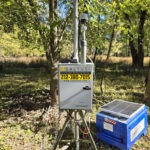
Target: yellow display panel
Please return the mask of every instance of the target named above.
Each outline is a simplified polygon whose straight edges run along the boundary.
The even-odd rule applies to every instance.
[[[91,80],[91,74],[87,73],[89,74],[71,74],[65,73],[67,74],[64,73],[62,74],[60,74],[60,80]]]

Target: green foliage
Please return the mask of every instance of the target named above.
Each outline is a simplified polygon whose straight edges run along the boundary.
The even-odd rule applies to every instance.
[[[42,41],[39,32],[39,28],[41,27],[42,32],[47,29],[46,25],[42,24],[40,27],[40,24],[33,19],[34,18],[36,14],[31,13],[33,12],[33,11],[28,2],[23,0],[22,2],[16,1],[11,0],[11,1],[0,2],[0,9],[2,13],[2,16],[0,16],[1,20],[0,24],[3,25],[4,28],[3,28],[5,32],[14,32],[17,37],[21,42],[23,46],[28,47],[31,49],[35,49],[35,48],[39,49],[43,49]],[[41,14],[44,18],[44,12],[41,11],[44,10],[43,6],[35,2],[35,7],[37,7],[33,9],[39,9],[39,18]],[[4,16],[7,16],[5,19]]]
[[[3,57],[10,57],[14,56],[12,57],[27,56],[40,56],[44,54],[45,53],[43,49],[44,48],[38,45],[37,46],[35,42],[34,44],[32,43],[28,43],[24,40],[19,40],[17,34],[18,33],[5,33],[1,28],[0,32],[1,30],[0,39],[1,37],[0,44],[0,56]],[[16,30],[17,32],[17,29]]]
[[[135,36],[133,36],[136,48],[138,47],[138,42],[137,40],[139,36],[139,25],[140,27],[139,17],[141,12],[146,10],[147,12],[147,20],[145,23],[145,41],[146,41],[144,44],[147,45],[147,50],[150,44],[146,43],[150,40],[147,33],[148,33],[149,29],[147,25],[148,23],[150,10],[149,9],[149,4],[150,4],[149,0],[140,1],[138,0],[132,0],[134,1],[126,0],[124,1],[120,0],[116,0],[111,2],[109,1],[104,1],[98,2],[92,1],[92,3],[91,4],[87,4],[91,9],[92,10],[88,9],[92,17],[92,18],[89,23],[87,32],[89,48],[93,48],[94,49],[97,47],[101,51],[106,54],[107,53],[107,49],[110,39],[110,35],[112,31],[112,28],[113,24],[116,24],[115,35],[115,43],[113,43],[112,52],[110,53],[116,53],[127,54],[127,51],[129,43],[129,33],[131,33]],[[130,22],[129,21],[126,17],[127,14],[129,16]],[[119,50],[116,46],[116,42],[118,46],[119,44],[120,46]],[[119,31],[119,35],[116,39],[116,37]],[[116,15],[117,19],[115,21],[115,17]],[[146,51],[145,46],[144,49]]]
[[[64,29],[67,31],[64,35],[63,40],[60,44],[61,49],[69,49],[73,51],[72,42],[73,44],[72,34],[73,36],[73,25],[72,27],[73,20],[72,15],[67,20],[67,16],[73,8],[72,6],[73,4],[71,0],[57,0],[58,4],[58,15],[53,23],[50,17],[51,13],[49,13],[48,6],[48,2],[43,0],[42,1],[32,0],[32,4],[25,0],[21,1],[7,0],[0,3],[0,12],[1,10],[0,19],[0,24],[3,25],[5,32],[14,32],[17,38],[21,41],[22,47],[27,47],[32,50],[33,49],[37,49],[33,53],[29,50],[30,51],[26,53],[32,53],[31,55],[34,55],[34,53],[38,53],[37,51],[41,51],[39,53],[43,53],[42,48],[47,52],[49,42],[49,38],[53,35],[50,33],[52,28],[59,27],[59,31],[57,36],[60,37]],[[115,41],[114,45],[112,48],[112,53],[121,53],[126,54],[126,50],[128,47],[128,36],[129,32],[133,34],[135,41],[138,37],[137,33],[139,25],[139,15],[140,11],[147,10],[147,20],[145,24],[145,43],[146,47],[149,47],[149,35],[146,33],[149,33],[149,18],[150,10],[148,9],[150,4],[149,0],[140,1],[138,0],[129,0],[121,1],[123,0],[107,1],[98,1],[96,0],[88,1],[81,0],[79,3],[79,14],[83,12],[88,11],[90,17],[87,25],[88,29],[87,31],[88,49],[94,49],[97,47],[102,53],[106,54],[109,42],[113,24],[117,24],[115,34],[118,34],[119,30],[119,35]],[[126,27],[129,23],[127,19],[125,19],[125,14],[129,15],[131,21],[130,25],[130,29]],[[121,46],[119,48],[115,48],[116,44]],[[114,20],[115,16],[117,16],[117,21]],[[69,42],[69,48],[67,46]],[[60,8],[63,7],[63,10]]]

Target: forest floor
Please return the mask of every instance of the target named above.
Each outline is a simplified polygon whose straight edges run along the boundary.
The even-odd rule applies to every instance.
[[[49,94],[49,74],[47,70],[47,64],[44,58],[20,58],[18,59],[13,58],[9,59],[1,59],[0,62],[0,150],[45,150],[50,149],[55,139],[56,134],[55,131],[58,126],[57,117],[58,119],[58,111],[57,106],[53,108],[48,107],[51,101]],[[113,147],[101,141],[97,142],[95,125],[96,127],[96,121],[95,117],[97,112],[99,112],[99,107],[106,103],[110,102],[114,99],[121,99],[134,102],[143,103],[142,98],[143,100],[145,88],[144,82],[148,69],[149,58],[145,58],[145,67],[142,69],[133,69],[131,66],[131,58],[125,58],[115,57],[111,58],[106,68],[103,68],[103,58],[99,57],[95,65],[95,74],[96,78],[94,82],[94,91],[93,108],[93,112],[86,117],[88,123],[90,117],[90,128],[93,136],[95,140],[98,145],[98,150],[117,150],[117,148]],[[136,142],[132,148],[132,150],[150,150],[150,109],[149,112],[149,123],[147,135],[142,137]],[[73,135],[68,127],[65,133],[63,139],[70,139]],[[66,114],[62,112],[59,129],[60,131],[64,121]],[[101,93],[100,86],[100,81],[103,75],[104,77],[102,89],[103,89],[103,94]],[[89,149],[90,145],[86,143],[81,145],[83,150]],[[73,143],[68,149],[73,150],[76,148]],[[89,139],[81,134],[80,134],[80,138]],[[144,103],[150,108],[150,102]],[[62,142],[60,147],[64,145]]]

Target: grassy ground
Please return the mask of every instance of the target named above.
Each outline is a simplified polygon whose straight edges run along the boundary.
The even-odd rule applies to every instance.
[[[49,74],[46,69],[47,65],[44,58],[40,59],[34,58],[35,59],[27,58],[16,59],[4,59],[0,61],[0,150],[41,150],[43,146],[46,149],[50,149],[50,145],[55,137],[54,133],[56,126],[57,109],[52,110],[49,114],[44,114],[44,108],[46,109],[50,102],[49,92]],[[99,111],[99,107],[103,104],[111,101],[116,98],[141,103],[144,96],[145,87],[144,82],[148,67],[144,67],[144,68],[140,70],[134,69],[130,66],[131,62],[131,58],[112,58],[109,63],[105,69],[103,67],[103,58],[100,57],[99,56],[95,66],[95,75],[96,77],[94,86],[93,113],[89,116],[91,116],[91,130],[93,135],[96,141],[95,126],[95,114]],[[133,147],[132,150],[150,150],[150,127],[149,125],[147,135],[140,138]],[[102,142],[98,144],[100,150],[112,149],[117,150],[117,148],[113,148]],[[100,88],[100,83],[103,76],[103,86],[102,84],[103,94]],[[148,66],[149,58],[145,58],[145,66]],[[86,144],[82,145],[82,149],[86,149],[90,146]],[[147,102],[146,105],[150,106],[150,102]],[[74,149],[73,145],[70,149]],[[149,114],[150,117],[150,111]]]

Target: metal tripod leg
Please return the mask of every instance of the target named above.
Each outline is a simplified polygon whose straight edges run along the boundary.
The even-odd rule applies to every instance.
[[[59,143],[63,135],[67,125],[70,119],[70,118],[69,114],[68,114],[65,122],[63,126],[62,130],[59,134],[57,138],[57,140],[53,148],[53,150],[56,150],[57,146]],[[72,113],[71,112],[71,114],[72,114]]]
[[[75,123],[75,136],[76,146],[76,150],[79,150],[79,145],[80,147],[79,142],[79,128]],[[75,120],[78,120],[78,112],[75,112]]]
[[[83,112],[81,110],[80,113],[81,118],[82,118],[87,130],[91,140],[92,145],[93,143],[93,148],[96,150],[97,150],[97,148],[91,133],[86,121],[84,118]]]

